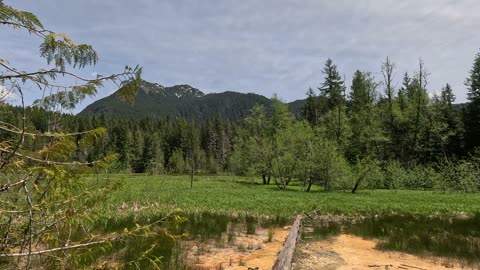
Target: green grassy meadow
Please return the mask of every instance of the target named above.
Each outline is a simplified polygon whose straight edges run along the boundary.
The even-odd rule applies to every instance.
[[[245,178],[232,176],[196,176],[193,187],[190,191],[190,181],[189,176],[175,176],[161,175],[157,176],[137,175],[113,175],[113,179],[123,179],[124,187],[111,195],[104,206],[107,211],[114,215],[118,214],[115,209],[123,204],[127,210],[130,206],[144,209],[146,214],[151,211],[165,213],[177,208],[187,213],[209,212],[216,213],[291,217],[297,214],[315,211],[319,214],[359,214],[392,213],[405,213],[427,215],[445,215],[474,214],[480,212],[480,195],[473,193],[445,193],[430,191],[392,190],[360,190],[355,194],[345,191],[324,192],[317,186],[309,193],[301,191],[301,186],[291,186],[286,190],[281,190],[275,185],[260,185],[260,183],[253,183]]]
[[[171,227],[167,221],[164,225],[171,233],[202,241],[210,239],[221,239],[222,235],[229,233],[230,224],[235,224],[241,228],[254,232],[257,225],[267,228],[284,226],[291,223],[293,217],[304,212],[312,213],[316,216],[325,214],[342,215],[347,218],[341,224],[333,219],[327,223],[305,218],[306,224],[314,229],[321,238],[337,234],[343,231],[362,236],[384,239],[384,248],[422,254],[431,254],[461,259],[473,265],[478,263],[476,258],[479,251],[478,224],[480,217],[480,195],[473,193],[444,193],[428,191],[396,190],[360,190],[355,194],[345,191],[324,192],[320,187],[316,187],[309,193],[302,191],[302,187],[298,185],[289,186],[287,190],[280,190],[275,184],[263,185],[243,177],[229,176],[196,176],[191,191],[189,175],[154,175],[106,175],[86,180],[86,184],[91,184],[119,180],[123,183],[123,188],[108,195],[103,203],[95,205],[96,216],[92,219],[94,231],[98,234],[106,234],[127,228],[132,231],[140,224],[147,224],[166,217],[182,216],[186,219],[178,226]],[[178,266],[185,261],[183,252],[175,250],[176,245],[167,238],[150,251],[152,255],[163,257],[161,266],[166,269],[183,269]],[[149,238],[142,241],[128,241],[111,249],[108,255],[114,257],[122,253],[122,261],[127,262],[143,256],[139,251],[144,250],[155,243]],[[85,257],[83,265],[89,265],[100,257],[100,253]],[[149,260],[141,260],[141,268],[149,269],[151,266]],[[356,219],[357,215],[364,219]]]

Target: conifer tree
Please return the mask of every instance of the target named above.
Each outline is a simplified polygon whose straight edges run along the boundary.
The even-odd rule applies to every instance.
[[[347,153],[352,160],[359,156],[364,157],[376,151],[378,155],[378,145],[384,140],[382,135],[381,124],[378,118],[378,114],[376,106],[377,94],[377,84],[369,73],[365,73],[358,70],[354,74],[351,87],[350,100],[349,118],[351,122],[351,138]]]
[[[468,91],[468,99],[469,103],[466,110],[464,118],[465,124],[465,133],[467,148],[468,151],[472,151],[476,147],[480,147],[480,53],[477,53],[475,57],[474,62],[465,83]]]
[[[307,94],[307,97],[305,105],[304,105],[302,114],[303,118],[307,120],[312,126],[316,126],[318,124],[319,112],[319,101],[312,88],[309,88],[309,89],[306,94]]]
[[[322,106],[321,115],[321,123],[326,127],[325,132],[329,138],[337,142],[337,144],[341,149],[345,149],[346,145],[346,140],[349,134],[348,123],[346,112],[345,87],[344,82],[341,78],[336,66],[331,59],[327,59],[323,72],[324,76],[324,81],[319,89],[320,91],[320,97],[325,99],[326,103],[326,106]]]
[[[320,92],[320,95],[326,97],[328,101],[327,106],[328,110],[335,108],[344,104],[345,100],[344,92],[345,92],[344,82],[341,77],[338,71],[336,66],[331,59],[327,59],[324,68],[322,72],[324,75],[324,81],[319,88]]]
[[[443,158],[461,154],[463,147],[462,143],[463,139],[463,129],[459,111],[453,107],[455,99],[451,86],[447,83],[441,90],[440,94],[434,96],[430,110],[429,118],[430,122],[430,146],[429,144],[431,159],[437,160]]]
[[[9,118],[1,118],[0,127],[1,133],[10,133],[11,137],[0,140],[0,266],[11,269],[54,269],[103,268],[108,266],[109,258],[105,251],[111,248],[113,242],[129,250],[126,240],[135,241],[141,234],[142,241],[154,244],[145,248],[133,251],[137,259],[128,262],[115,259],[116,266],[126,268],[145,263],[158,268],[158,258],[150,253],[158,243],[159,232],[166,232],[160,225],[162,220],[122,229],[116,232],[103,233],[91,231],[98,205],[112,191],[119,187],[117,182],[98,181],[91,187],[85,177],[96,172],[107,172],[117,155],[107,155],[98,160],[80,162],[73,159],[84,150],[94,154],[92,146],[101,145],[100,153],[105,154],[104,143],[98,144],[107,129],[99,127],[89,130],[97,119],[86,119],[81,131],[69,132],[64,129],[58,110],[71,109],[87,96],[94,96],[105,82],[114,82],[121,88],[119,93],[126,101],[132,101],[140,81],[141,69],[127,67],[119,74],[108,76],[98,76],[94,79],[83,78],[69,70],[96,64],[99,58],[92,46],[75,42],[66,35],[46,29],[35,15],[6,5],[0,0],[0,25],[31,33],[32,38],[40,38],[40,54],[51,68],[26,71],[19,70],[6,59],[0,59],[0,85],[18,96],[21,103],[18,121],[6,122]],[[48,121],[46,126],[40,130],[32,129],[30,119],[36,115],[24,105],[24,87],[36,85],[45,93],[53,93],[36,101],[35,105],[47,111]],[[68,79],[57,80],[58,75],[78,81],[75,85],[65,84]],[[96,258],[105,255],[97,265]],[[107,123],[104,118],[97,123]]]

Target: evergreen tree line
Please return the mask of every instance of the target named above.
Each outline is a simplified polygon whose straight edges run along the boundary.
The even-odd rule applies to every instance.
[[[118,119],[92,116],[80,117],[67,114],[53,113],[37,107],[28,107],[26,113],[28,117],[26,125],[29,132],[46,133],[59,131],[66,132],[85,132],[102,127],[106,129],[105,133],[98,136],[87,145],[78,143],[82,136],[78,135],[76,149],[72,156],[72,161],[87,162],[92,162],[100,159],[110,154],[117,154],[117,160],[112,169],[117,172],[152,173],[185,173],[191,171],[192,166],[196,166],[194,171],[210,173],[222,172],[227,170],[227,163],[232,147],[231,143],[236,129],[236,125],[226,121],[219,115],[204,122],[197,123],[183,119],[160,119],[147,117],[140,119]],[[0,117],[6,123],[17,123],[21,121],[23,113],[20,107],[1,106]],[[47,138],[27,138],[24,143],[24,147],[32,151],[41,149],[47,146],[51,141]],[[0,140],[7,140],[14,136],[7,133],[0,133]]]
[[[313,184],[322,184],[325,190],[350,188],[354,191],[361,186],[372,188],[452,189],[470,191],[480,190],[480,179],[478,157],[480,141],[480,55],[478,53],[466,82],[469,103],[465,105],[456,105],[452,88],[448,83],[432,96],[428,93],[429,74],[421,60],[414,74],[404,73],[400,87],[394,76],[398,73],[394,63],[387,58],[381,66],[381,79],[375,78],[372,73],[356,70],[349,90],[333,61],[328,59],[323,70],[324,80],[317,90],[309,89],[301,119],[297,119],[289,112],[287,104],[273,96],[271,106],[255,105],[249,116],[240,122],[232,122],[224,119],[219,115],[204,122],[196,122],[183,119],[160,119],[147,117],[142,119],[114,119],[103,117],[77,117],[70,115],[48,112],[39,108],[29,108],[27,125],[33,131],[48,132],[52,129],[74,132],[80,132],[102,127],[108,131],[104,135],[99,136],[89,145],[78,145],[71,159],[83,162],[91,162],[113,153],[117,153],[116,171],[143,173],[231,172],[252,177],[261,177],[264,184],[276,183],[280,188],[286,188],[291,183],[301,183],[307,192]],[[22,115],[20,109],[3,106],[1,118],[7,123],[20,123]],[[27,138],[25,144],[33,150],[44,148],[48,140],[34,139],[29,143]],[[0,134],[5,141],[7,134]]]

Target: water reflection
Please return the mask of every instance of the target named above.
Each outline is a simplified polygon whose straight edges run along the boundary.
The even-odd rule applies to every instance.
[[[430,255],[454,258],[464,261],[471,265],[478,265],[480,262],[480,214],[470,217],[456,217],[426,216],[407,214],[386,214],[382,215],[376,215],[336,219],[322,219],[318,220],[306,219],[306,227],[303,236],[303,240],[319,240],[327,237],[344,233],[370,238],[381,239],[378,248],[382,249],[395,250],[428,256]]]

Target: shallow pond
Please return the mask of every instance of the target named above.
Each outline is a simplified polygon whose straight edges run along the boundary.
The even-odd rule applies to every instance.
[[[305,228],[301,238],[306,241],[312,241],[321,240],[342,233],[381,240],[376,248],[386,250],[395,250],[425,256],[439,256],[457,259],[471,266],[480,266],[480,214],[471,217],[463,216],[450,217],[434,216],[424,216],[408,214],[385,214],[357,217],[313,217],[305,219]]]
[[[291,223],[291,219],[279,217],[259,217],[248,215],[232,215],[204,212],[202,213],[190,214],[186,216],[186,221],[173,228],[168,228],[171,233],[182,236],[175,240],[167,235],[159,235],[156,240],[159,244],[149,251],[150,258],[161,257],[157,262],[161,269],[211,269],[211,265],[217,260],[222,259],[224,265],[246,266],[247,262],[244,258],[258,250],[267,250],[272,240],[276,241],[276,250],[271,252],[273,257],[282,246],[289,229],[280,232],[286,235],[280,235],[279,229]],[[140,242],[128,242],[120,248],[113,252],[121,255],[121,260],[127,262],[144,255],[136,252],[136,250],[147,250],[153,243],[152,239],[148,241]],[[140,260],[130,268],[151,269],[156,269],[150,260]],[[210,265],[205,268],[200,265]]]
[[[281,248],[288,232],[284,226],[291,225],[293,219],[277,217],[259,217],[247,215],[202,212],[185,216],[187,221],[167,228],[169,232],[182,237],[174,239],[171,235],[159,233],[153,238],[147,238],[140,242],[138,237],[115,243],[105,251],[80,255],[84,258],[82,265],[91,265],[103,260],[121,263],[134,262],[126,269],[155,269],[152,260],[159,265],[161,269],[211,269],[199,267],[207,261],[223,260],[219,267],[223,269],[230,269],[232,265],[239,267],[247,265],[244,259],[250,255],[258,257],[268,257],[273,261],[277,251]],[[407,214],[377,214],[379,215],[349,216],[317,215],[304,218],[304,230],[302,234],[302,242],[313,242],[335,236],[346,234],[380,240],[375,248],[385,250],[395,250],[425,256],[441,256],[460,260],[469,266],[475,267],[480,266],[480,215],[470,216],[426,216]],[[149,222],[133,217],[107,221],[98,225],[101,233],[107,234],[123,227],[130,227],[137,223],[144,224]],[[139,253],[143,250],[149,253]],[[256,266],[261,261],[255,261]]]

